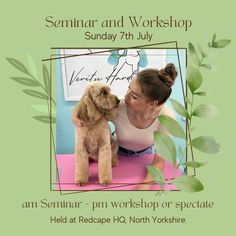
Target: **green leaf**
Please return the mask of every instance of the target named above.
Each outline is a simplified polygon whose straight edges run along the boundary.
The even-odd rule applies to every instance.
[[[29,73],[27,69],[23,64],[23,62],[22,64],[19,60],[12,58],[6,58],[9,63],[18,70],[28,75],[29,75]]]
[[[216,34],[214,33],[213,35],[211,44],[213,44],[215,42],[216,38]]]
[[[211,42],[208,42],[208,47],[211,48],[213,43],[215,42],[216,38],[216,34],[214,32]]]
[[[186,136],[184,130],[180,124],[175,120],[168,116],[164,115],[159,115],[158,118],[162,127],[166,129],[168,132],[174,136],[184,139],[186,139]]]
[[[51,121],[51,123],[57,123],[56,122],[56,118],[55,117],[51,117],[51,120],[50,119],[50,116],[38,115],[39,116],[34,116],[33,118],[43,123],[50,123],[50,122]]]
[[[213,137],[209,136],[199,136],[191,141],[190,144],[192,146],[200,151],[211,154],[219,153],[220,149],[221,148],[219,143],[217,143],[215,139]]]
[[[176,149],[174,141],[168,136],[163,134],[162,133],[158,131],[154,131],[154,144],[156,148],[157,152],[160,156],[166,160],[167,160],[173,164],[177,163],[176,162]]]
[[[198,106],[194,109],[193,114],[193,116],[202,117],[211,117],[215,116],[218,112],[216,108],[214,108],[216,107],[210,104],[202,104]]]
[[[165,184],[165,182],[163,174],[159,169],[154,167],[155,166],[149,165],[148,164],[147,169],[149,173],[156,182],[159,186],[160,185],[161,188],[163,188]]]
[[[35,63],[33,59],[30,55],[29,53],[28,56],[28,62],[29,68],[31,72],[31,73],[35,79],[38,78],[38,74],[37,69]]]
[[[43,99],[47,99],[45,100],[49,99],[48,96],[43,93],[33,90],[24,90],[22,91],[28,95],[38,98]]]
[[[175,186],[180,190],[182,191],[189,192],[198,192],[203,190],[204,188],[201,182],[195,177],[191,176],[186,176],[186,175],[184,176],[180,176],[173,180],[172,183]]]
[[[28,78],[20,77],[12,77],[10,78],[17,82],[24,85],[28,86],[35,87],[39,86],[39,83],[36,81]]]
[[[229,43],[230,45],[231,40],[225,39],[220,39],[222,40],[218,40],[212,43],[212,47],[215,48],[223,48],[227,46]]]
[[[207,55],[203,50],[200,44],[197,44],[198,49],[200,53],[203,58],[207,57]]]
[[[199,66],[210,70],[212,69],[212,66],[209,64],[202,64]]]
[[[201,85],[202,83],[203,78],[202,80],[202,78],[201,71],[200,73],[199,69],[193,66],[188,66],[187,71],[187,82],[190,89],[193,94]]]
[[[185,97],[185,101],[191,105],[192,105],[192,103],[188,97],[186,95]],[[186,111],[187,111],[187,110],[186,109]]]
[[[209,94],[206,92],[195,92],[194,95],[203,96],[205,96]]]
[[[49,73],[47,68],[43,63],[43,76],[45,88],[47,92],[47,94],[50,94],[50,78]]]
[[[188,45],[190,56],[192,57],[193,61],[196,65],[200,65],[200,61],[195,48],[193,44],[191,43],[188,44]]]
[[[203,162],[191,161],[187,161],[189,162],[186,162],[180,165],[184,165],[188,167],[194,168],[198,168],[203,166],[207,163]]]
[[[176,112],[181,115],[187,118],[188,118],[190,117],[187,111],[183,105],[176,100],[174,99],[170,99],[170,101]]]

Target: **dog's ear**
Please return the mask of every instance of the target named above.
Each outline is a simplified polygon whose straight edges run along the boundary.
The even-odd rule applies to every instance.
[[[94,122],[101,118],[102,115],[101,114],[96,108],[92,100],[89,96],[86,95],[82,97],[78,105],[75,109],[74,113],[78,119],[83,121],[84,122]]]

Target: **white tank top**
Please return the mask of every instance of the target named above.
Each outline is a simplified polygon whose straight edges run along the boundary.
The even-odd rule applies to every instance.
[[[127,114],[127,109],[126,105],[123,99],[120,103],[117,117],[113,120],[112,121],[114,124],[116,128],[116,133],[119,145],[120,146],[133,151],[139,151],[154,145],[153,132],[158,130],[159,131],[166,134],[168,133],[163,127],[162,128],[158,119],[155,119],[153,123],[147,128],[143,129],[137,128],[130,123]],[[172,117],[170,118],[175,118],[175,113],[169,108],[165,105],[164,105],[159,114],[160,115],[166,115]]]

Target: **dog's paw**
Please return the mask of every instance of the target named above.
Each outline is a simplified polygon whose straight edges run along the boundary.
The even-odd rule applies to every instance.
[[[112,183],[112,176],[104,176],[99,178],[99,182],[102,186],[106,187],[110,184]]]
[[[75,184],[82,187],[82,186],[86,185],[87,181],[88,183],[88,178],[76,178],[75,180]]]
[[[112,179],[111,178],[107,179],[103,178],[105,179],[100,180],[99,182],[102,186],[106,187],[110,184],[112,183]]]
[[[85,186],[87,182],[76,182],[76,185],[81,186],[79,187]]]

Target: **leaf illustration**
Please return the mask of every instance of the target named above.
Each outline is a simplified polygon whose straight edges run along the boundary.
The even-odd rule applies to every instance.
[[[163,174],[159,169],[154,167],[155,166],[149,165],[148,164],[147,169],[149,173],[156,182],[161,187],[163,188],[165,184],[165,180],[164,179]]]
[[[212,47],[215,48],[223,48],[227,46],[229,43],[230,45],[231,40],[225,39],[220,39],[222,40],[218,40],[212,43]]]
[[[50,116],[38,115],[39,116],[34,116],[33,118],[43,123],[50,123]],[[51,123],[56,123],[56,118],[55,117],[51,117]]]
[[[216,38],[216,34],[214,33],[213,35],[211,44],[213,44],[215,42]]]
[[[170,99],[170,101],[176,112],[181,115],[187,118],[188,118],[190,117],[187,111],[183,105],[176,100],[174,99]]]
[[[158,118],[162,127],[166,129],[168,132],[174,136],[184,139],[186,138],[184,130],[180,124],[175,120],[168,116],[164,115],[160,115],[159,117],[158,115]]]
[[[43,63],[43,76],[45,88],[47,92],[48,95],[50,92],[50,80],[49,73],[47,68]]]
[[[205,69],[211,70],[212,68],[213,67],[209,64],[201,64],[200,67],[207,68]]]
[[[38,74],[36,66],[33,59],[30,55],[29,53],[28,55],[28,62],[29,68],[31,72],[31,73],[35,79],[38,77]]]
[[[175,144],[171,138],[169,136],[165,135],[158,131],[154,131],[154,144],[156,148],[157,152],[160,156],[166,160],[167,160],[173,164],[175,164],[176,160],[176,149]]]
[[[203,96],[205,96],[209,94],[210,93],[204,92],[195,92],[194,95]]]
[[[192,103],[188,97],[186,95],[185,97],[185,101],[191,105]]]
[[[26,86],[36,87],[40,85],[39,84],[37,81],[27,78],[23,77],[10,77],[10,78],[19,83]]]
[[[198,168],[203,166],[207,163],[203,162],[191,161],[187,161],[189,162],[186,162],[180,165],[184,165],[188,167],[194,168]]]
[[[200,44],[197,44],[198,49],[200,53],[203,58],[207,57],[207,55],[203,50]]]
[[[23,92],[31,96],[42,99],[49,99],[46,94],[33,90],[23,90]]]
[[[18,70],[28,75],[29,75],[29,73],[27,69],[19,60],[12,58],[6,58],[8,62]]]
[[[190,176],[180,176],[178,177],[172,181],[172,184],[178,188],[179,190],[187,192],[198,192],[203,190],[204,188],[202,184],[196,177]]]
[[[202,83],[203,78],[202,80],[202,78],[201,71],[200,73],[199,69],[193,66],[188,66],[187,71],[187,82],[190,89],[193,94],[201,85]]]
[[[200,151],[211,154],[219,153],[220,149],[221,148],[219,143],[217,143],[215,139],[213,137],[209,136],[199,136],[191,141],[190,144],[192,146]]]
[[[193,61],[196,65],[200,65],[200,60],[197,54],[197,52],[193,44],[191,43],[189,43],[188,46],[189,51],[191,58],[192,56]]]
[[[193,116],[202,117],[211,117],[215,116],[218,112],[216,108],[214,108],[216,107],[210,104],[202,104],[198,106],[194,109],[193,114]]]

